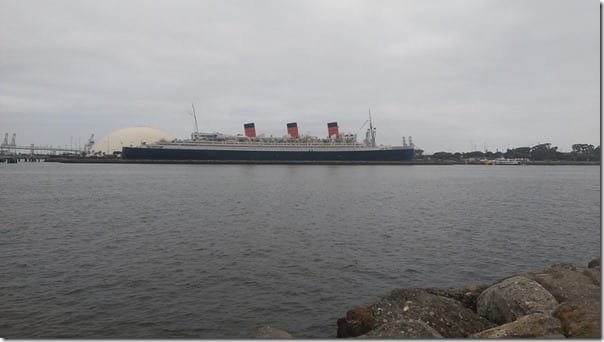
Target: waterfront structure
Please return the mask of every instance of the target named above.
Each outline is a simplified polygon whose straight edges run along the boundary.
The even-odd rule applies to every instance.
[[[129,127],[127,128],[119,129],[111,132],[92,144],[89,148],[89,155],[108,155],[121,152],[123,147],[130,146],[138,146],[144,143],[153,143],[162,140],[171,141],[176,138],[172,135],[159,129],[148,127]],[[93,139],[92,135],[89,141]]]
[[[137,147],[123,146],[122,153],[122,159],[147,160],[194,160],[251,162],[255,161],[284,162],[397,162],[413,159],[415,147],[410,136],[408,144],[404,143],[400,146],[385,146],[376,144],[376,131],[370,116],[368,120],[369,125],[363,142],[357,142],[357,135],[350,133],[340,133],[337,122],[331,122],[327,124],[328,134],[326,138],[299,135],[297,123],[293,122],[287,124],[287,135],[283,137],[265,137],[256,135],[255,123],[244,123],[244,134],[232,135],[227,135],[219,133],[202,133],[197,130],[191,134],[191,138],[184,140],[165,140],[152,143],[144,143]]]

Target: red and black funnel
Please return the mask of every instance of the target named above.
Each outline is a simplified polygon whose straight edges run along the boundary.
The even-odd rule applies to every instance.
[[[297,124],[298,123],[294,122],[292,123],[288,123],[287,126],[288,135],[292,138],[295,139],[299,139],[299,136]]]
[[[328,130],[328,134],[329,138],[332,138],[339,139],[339,130],[337,122],[332,122],[327,124]]]
[[[244,126],[245,135],[246,137],[255,138],[256,136],[255,126],[254,123],[245,123]]]

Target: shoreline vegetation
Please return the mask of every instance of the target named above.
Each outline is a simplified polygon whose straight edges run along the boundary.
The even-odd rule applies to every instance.
[[[436,152],[431,155],[424,156],[422,150],[416,150],[416,159],[436,160],[465,163],[467,164],[482,163],[484,164],[498,159],[517,160],[521,160],[527,163],[536,163],[540,162],[551,163],[584,162],[601,162],[601,147],[588,144],[573,144],[571,147],[571,152],[559,152],[557,146],[553,146],[549,143],[545,143],[529,147],[521,147],[509,149],[505,152],[498,151],[494,152],[486,150],[484,152],[480,151],[466,152]]]
[[[351,337],[388,339],[417,338],[557,338],[601,338],[601,281],[600,258],[590,261],[586,268],[576,267],[570,264],[557,264],[541,271],[516,274],[502,279],[491,284],[469,285],[463,288],[397,288],[374,304],[354,308],[345,313],[345,317],[337,319],[337,338]],[[266,326],[255,331],[254,338],[287,338],[292,336],[284,331]]]

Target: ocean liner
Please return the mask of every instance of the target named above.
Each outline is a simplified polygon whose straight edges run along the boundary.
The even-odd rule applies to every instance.
[[[195,119],[195,132],[191,133],[191,138],[186,140],[162,141],[149,144],[144,143],[137,147],[122,147],[122,160],[177,161],[240,162],[289,163],[322,162],[327,163],[356,162],[378,163],[382,162],[391,163],[411,160],[414,156],[414,145],[410,136],[408,145],[404,137],[402,146],[385,146],[376,144],[376,129],[371,122],[371,113],[361,129],[369,124],[363,142],[357,142],[357,134],[347,133],[340,134],[337,122],[327,123],[328,135],[325,139],[309,136],[300,136],[296,122],[287,123],[287,135],[280,137],[273,137],[257,136],[254,123],[244,123],[244,134],[232,135],[227,135],[219,133],[202,133],[198,131],[196,115],[193,111]]]

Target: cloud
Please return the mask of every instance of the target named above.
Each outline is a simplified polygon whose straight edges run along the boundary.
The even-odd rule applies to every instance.
[[[413,135],[416,144],[430,152],[442,150],[468,150],[470,140],[501,148],[547,141],[567,151],[573,142],[599,143],[599,8],[597,3],[570,1],[513,0],[395,1],[153,1],[2,1],[0,7],[0,126],[5,132],[16,132],[22,144],[63,144],[72,136],[103,135],[115,129],[133,125],[151,125],[185,139],[194,127],[189,113],[190,102],[196,102],[202,129],[236,133],[244,122],[256,121],[258,130],[270,134],[285,134],[285,122],[298,121],[302,131],[324,136],[326,121],[338,121],[344,130],[355,131],[363,124],[370,106],[378,129],[378,142],[398,145],[402,136]]]

